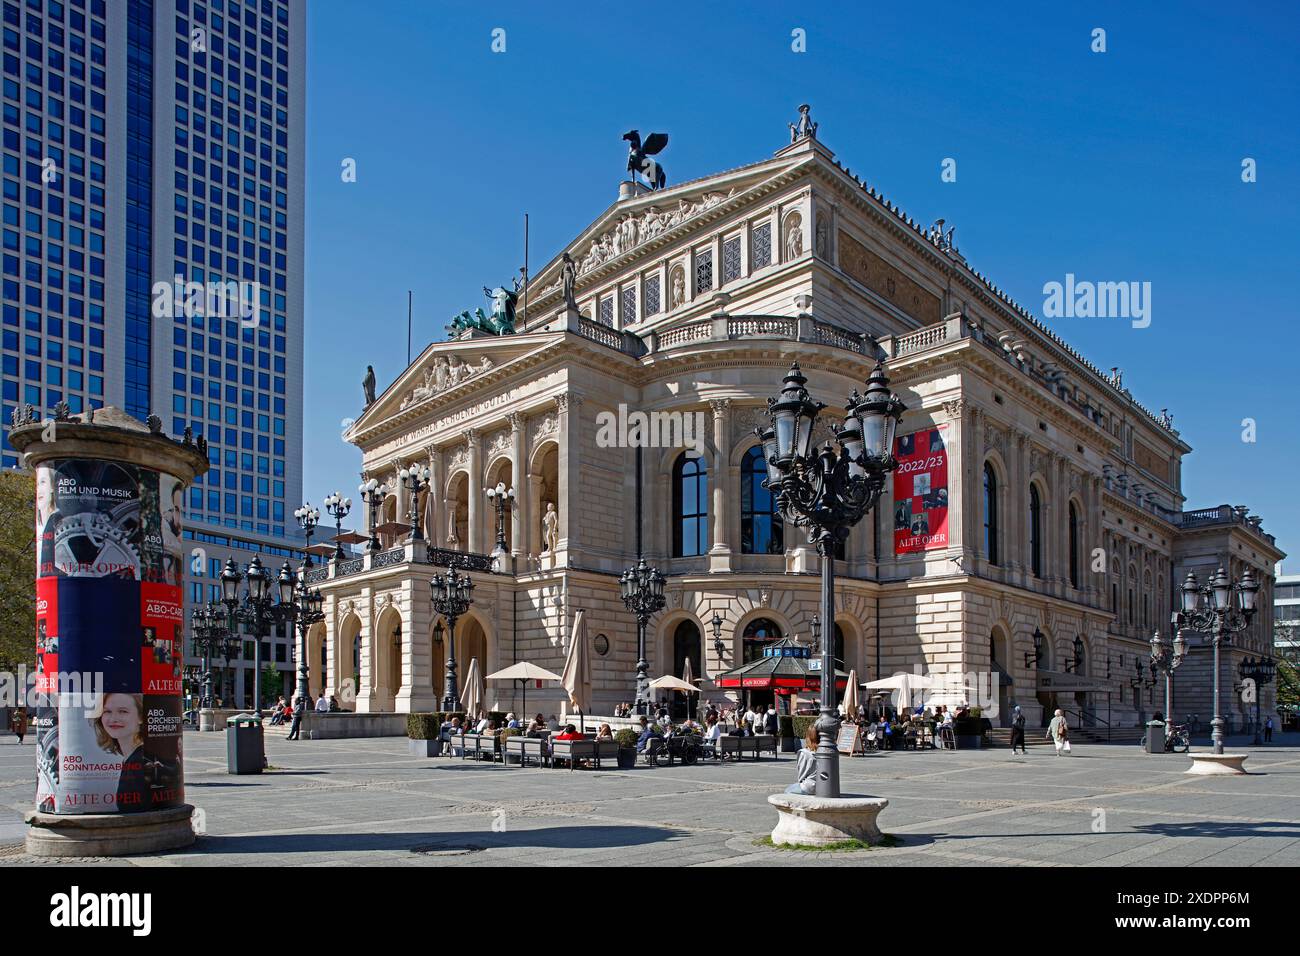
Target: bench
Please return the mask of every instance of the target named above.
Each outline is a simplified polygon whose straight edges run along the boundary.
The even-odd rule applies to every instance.
[[[757,761],[763,753],[771,753],[774,759],[779,759],[778,741],[775,735],[764,735],[740,737],[724,735],[719,738],[717,751],[720,757],[730,756],[736,759],[743,759],[746,754],[751,754]]]
[[[551,766],[554,767],[556,759],[568,761],[570,770],[573,770],[577,761],[586,759],[596,761],[598,752],[597,741],[590,739],[580,740],[551,740]]]
[[[453,755],[459,749],[462,759],[472,757],[476,760],[485,755],[490,760],[496,760],[497,741],[495,737],[490,735],[469,734],[451,735],[450,741]]]
[[[547,741],[544,737],[511,736],[506,739],[506,754],[517,756],[521,767],[526,766],[528,759],[536,760],[538,766],[544,766],[548,760]]]

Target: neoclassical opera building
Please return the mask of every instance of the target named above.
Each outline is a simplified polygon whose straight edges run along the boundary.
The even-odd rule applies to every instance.
[[[769,159],[655,192],[625,182],[616,201],[533,277],[515,334],[471,332],[431,345],[360,414],[345,436],[362,450],[365,474],[391,489],[375,514],[380,548],[311,572],[326,598],[326,619],[308,634],[312,693],[339,693],[361,712],[438,710],[450,647],[431,600],[430,579],[455,562],[475,580],[473,605],[456,626],[455,655],[462,680],[473,658],[484,674],[524,660],[561,673],[576,611],[586,609],[597,714],[634,699],[637,624],[620,599],[619,574],[637,561],[639,483],[643,554],[666,575],[666,606],[648,624],[649,673],[711,677],[762,654],[764,644],[784,638],[808,641],[819,592],[818,557],[773,511],[755,427],[767,423],[767,404],[796,360],[829,420],[881,358],[906,409],[897,433],[900,463],[876,509],[852,531],[836,568],[836,654],[865,681],[903,671],[989,675],[1003,714],[1014,700],[1036,721],[1046,707],[1067,706],[1084,724],[1130,726],[1163,706],[1164,687],[1147,670],[1153,631],[1170,636],[1170,613],[1189,569],[1204,583],[1220,564],[1234,576],[1251,567],[1261,584],[1256,620],[1222,657],[1225,710],[1238,726],[1247,708],[1233,694],[1239,659],[1271,649],[1273,568],[1283,554],[1246,507],[1184,508],[1180,462],[1191,449],[1166,415],[1151,414],[1113,372],[1105,374],[970,266],[941,222],[925,228],[847,171],[808,125]],[[635,413],[677,413],[701,427],[694,447],[645,447],[640,456],[607,427]],[[1210,652],[1206,636],[1190,633],[1191,652],[1175,675],[1174,713],[1210,720]],[[507,556],[488,569],[497,534],[496,506],[486,493],[502,482],[516,494],[503,522]],[[552,684],[526,688],[529,710],[561,711],[562,690]],[[430,469],[430,483],[415,502],[396,474],[410,464]],[[519,685],[488,683],[487,704],[518,710]],[[566,306],[566,255],[571,261],[572,308]],[[357,499],[353,518],[369,526],[368,509]]]

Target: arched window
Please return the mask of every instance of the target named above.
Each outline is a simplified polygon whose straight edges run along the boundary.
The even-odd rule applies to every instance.
[[[677,557],[703,555],[708,549],[708,488],[707,463],[702,456],[682,455],[676,461],[673,472],[673,555]]]
[[[991,462],[986,462],[984,466],[984,552],[989,563],[995,565],[999,564],[998,545],[998,502],[997,479]]]
[[[699,678],[702,674],[701,639],[698,626],[691,620],[681,622],[674,631],[673,642],[673,668],[672,675],[680,678],[684,672],[686,660],[690,659],[693,677]]]
[[[755,446],[744,455],[741,472],[741,551],[746,554],[779,554],[783,552],[783,526],[781,518],[775,507],[774,495],[761,484],[767,478],[767,466],[761,446]]]
[[[1069,563],[1069,577],[1071,586],[1076,589],[1080,588],[1079,565],[1079,530],[1078,509],[1072,500],[1069,505],[1068,528]]]
[[[1145,571],[1143,578],[1142,619],[1142,625],[1144,629],[1148,629],[1152,626],[1151,607],[1152,578],[1149,571]]]
[[[1031,572],[1038,577],[1042,577],[1041,518],[1042,514],[1041,500],[1036,484],[1031,483],[1029,491],[1029,541]]]
[[[757,618],[749,623],[743,630],[742,635],[743,662],[748,663],[762,657],[763,647],[767,644],[780,640],[783,636],[780,627],[772,620],[765,618]]]

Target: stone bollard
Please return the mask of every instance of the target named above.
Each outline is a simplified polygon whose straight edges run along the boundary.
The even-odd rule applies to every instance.
[[[112,407],[73,416],[61,405],[52,418],[39,420],[29,405],[16,411],[10,440],[36,474],[36,530],[37,678],[34,703],[37,744],[37,806],[28,815],[27,853],[37,856],[110,856],[154,852],[190,845],[195,838],[184,794],[182,750],[183,578],[187,555],[181,529],[185,487],[209,467],[204,442],[174,441],[163,434],[156,415],[145,424]]]

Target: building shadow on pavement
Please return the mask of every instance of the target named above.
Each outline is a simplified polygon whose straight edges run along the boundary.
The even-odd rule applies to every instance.
[[[1260,837],[1279,837],[1289,839],[1300,839],[1300,822],[1292,821],[1262,822],[1222,822],[1204,821],[1200,822],[1145,824],[1133,827],[1134,832],[1155,834],[1160,836],[1235,838]]]
[[[369,852],[414,852],[418,849],[433,853],[446,849],[470,848],[474,850],[516,848],[561,849],[603,849],[645,846],[687,836],[685,832],[667,828],[632,826],[562,826],[494,832],[489,830],[452,831],[410,831],[379,833],[317,833],[240,836],[205,835],[185,853],[240,854],[261,855],[287,853],[323,854]]]

